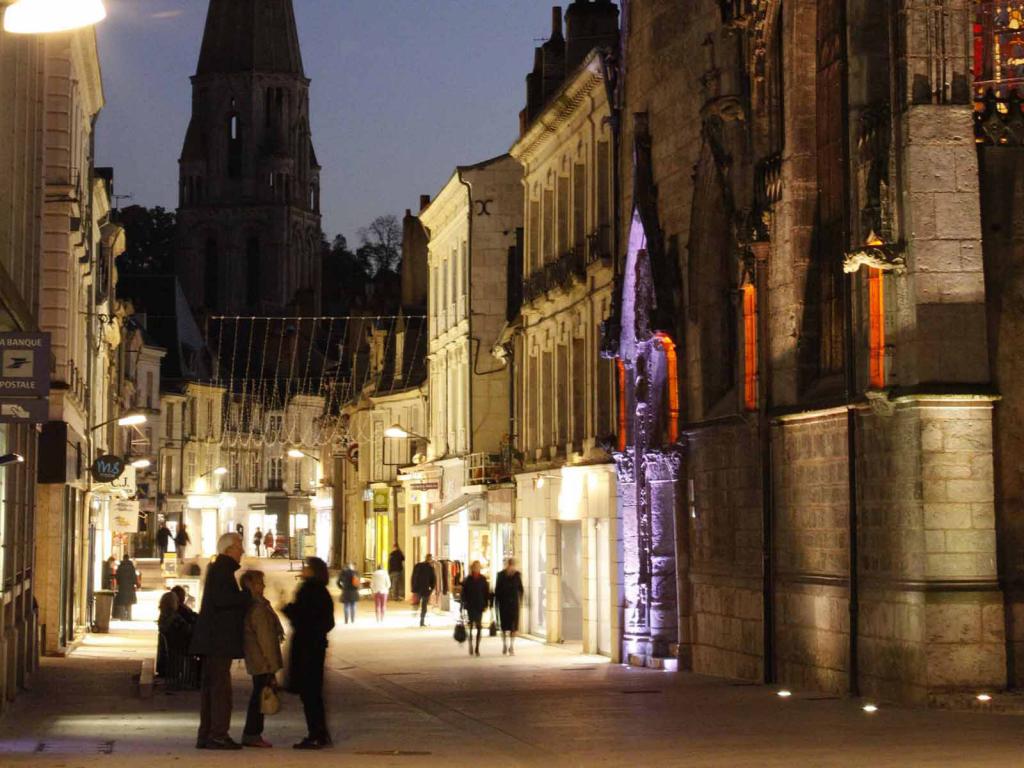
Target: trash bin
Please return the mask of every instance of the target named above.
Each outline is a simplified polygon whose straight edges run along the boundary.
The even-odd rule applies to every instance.
[[[108,590],[100,590],[95,592],[95,604],[94,631],[101,633],[108,633],[109,631],[115,592]]]

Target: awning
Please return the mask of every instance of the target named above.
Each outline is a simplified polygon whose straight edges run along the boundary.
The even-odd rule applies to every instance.
[[[431,515],[424,519],[413,523],[411,527],[414,534],[425,534],[429,526],[457,514],[466,509],[484,506],[485,500],[482,493],[474,493],[470,494],[462,494],[451,501],[438,507]]]

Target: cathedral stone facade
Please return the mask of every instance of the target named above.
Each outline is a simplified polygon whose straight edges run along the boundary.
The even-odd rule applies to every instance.
[[[1021,680],[1020,504],[1019,349],[1012,342],[1020,325],[1019,297],[1021,100],[1023,4],[953,0],[696,0],[631,0],[621,3],[623,24],[616,93],[621,199],[616,312],[606,331],[606,352],[620,364],[620,486],[626,557],[624,611],[626,652],[641,658],[675,652],[694,672],[934,704]]]
[[[180,160],[178,273],[191,306],[199,317],[221,314],[318,314],[320,305],[321,245],[319,168],[310,133],[309,80],[305,77],[291,0],[211,0],[193,90],[192,114]]]

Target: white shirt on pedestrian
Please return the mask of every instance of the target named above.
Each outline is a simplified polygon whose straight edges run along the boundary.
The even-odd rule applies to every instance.
[[[391,587],[391,580],[386,570],[380,568],[373,572],[371,579],[371,591],[376,594],[384,594],[388,593]]]

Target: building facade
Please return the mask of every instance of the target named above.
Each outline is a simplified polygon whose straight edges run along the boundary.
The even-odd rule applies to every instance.
[[[310,130],[309,79],[305,77],[291,0],[211,0],[196,74],[193,78],[192,115],[180,157],[179,230],[176,270],[190,304],[200,320],[210,315],[319,314],[320,301],[321,248],[319,170]]]
[[[1022,9],[984,1],[896,3],[883,9],[857,0],[679,2],[634,0],[623,4],[623,41],[617,92],[620,188],[616,307],[605,350],[619,361],[626,439],[616,452],[624,517],[626,647],[640,661],[672,655],[697,672],[919,702],[939,702],[1017,680],[1013,501],[1016,443],[1007,431],[996,444],[992,425],[1015,408],[1009,349],[992,337],[1013,328],[1014,313],[998,300],[1019,226],[1005,207],[1016,149],[1010,126],[1019,121],[1018,74],[1009,35]],[[931,24],[941,12],[944,32]]]
[[[581,643],[585,652],[620,658],[622,571],[617,480],[609,449],[616,431],[614,363],[601,357],[602,327],[613,312],[614,142],[607,71],[618,41],[618,7],[611,3],[574,2],[566,12],[567,34],[562,33],[560,9],[556,9],[552,37],[539,48],[538,67],[530,74],[522,134],[510,152],[523,168],[525,243],[521,313],[505,337],[506,359],[510,360],[515,389],[516,445],[522,461],[515,478],[518,551],[526,589],[524,630],[549,642]]]
[[[38,331],[39,259],[42,233],[43,135],[45,121],[46,43],[39,36],[20,36],[0,32],[0,102],[7,106],[0,113],[0,134],[7,138],[0,145],[0,220],[0,332]],[[0,712],[27,684],[38,667],[39,647],[38,615],[34,607],[35,591],[36,474],[38,461],[37,433],[33,424],[0,423],[0,453],[20,453],[25,461],[0,467]]]
[[[427,328],[428,348],[429,426],[424,460],[404,476],[408,499],[406,555],[410,562],[432,553],[447,571],[448,594],[438,597],[445,609],[459,575],[478,559],[489,576],[496,574],[503,560],[514,553],[509,457],[511,444],[510,380],[504,367],[492,359],[490,354],[507,322],[509,262],[515,256],[522,219],[521,166],[510,156],[504,155],[473,166],[460,166],[432,202],[420,212],[419,219],[427,234],[429,287]]]

